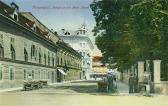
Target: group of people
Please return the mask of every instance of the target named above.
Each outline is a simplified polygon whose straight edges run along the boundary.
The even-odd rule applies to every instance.
[[[138,78],[136,74],[132,75],[134,74],[130,74],[129,80],[128,84],[129,82],[129,93],[138,93]]]
[[[116,82],[117,78],[116,80],[116,75],[115,75],[111,73],[107,73],[107,76],[106,76],[108,84],[108,91],[112,91],[116,89],[117,87],[117,80]]]

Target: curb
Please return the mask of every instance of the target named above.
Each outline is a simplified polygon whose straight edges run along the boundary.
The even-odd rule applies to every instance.
[[[24,87],[18,87],[16,88],[12,88],[4,89],[0,90],[0,93],[12,91],[19,90],[20,90]]]

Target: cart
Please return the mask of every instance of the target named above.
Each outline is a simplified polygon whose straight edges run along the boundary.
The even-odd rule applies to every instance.
[[[98,83],[98,91],[101,92],[108,92],[108,82],[100,81]]]

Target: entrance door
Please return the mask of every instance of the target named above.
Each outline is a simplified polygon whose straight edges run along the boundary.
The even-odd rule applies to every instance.
[[[51,76],[52,80],[51,78],[53,84],[54,82],[54,72],[52,72],[52,78]]]
[[[61,82],[61,72],[60,74],[59,70],[57,70],[57,82]]]

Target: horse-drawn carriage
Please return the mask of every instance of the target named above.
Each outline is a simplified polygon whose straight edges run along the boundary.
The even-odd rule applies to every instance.
[[[98,91],[103,92],[107,92],[108,90],[108,82],[102,81],[103,80],[99,81],[98,82]]]
[[[104,92],[113,91],[117,88],[116,77],[116,76],[111,74],[107,74],[107,76],[102,79],[103,80],[98,81],[98,91],[102,92],[106,91]]]
[[[24,82],[23,86],[23,90],[28,91],[26,90],[30,90],[42,88],[45,86],[47,86],[47,81],[43,81],[41,80],[39,81],[30,81]]]

